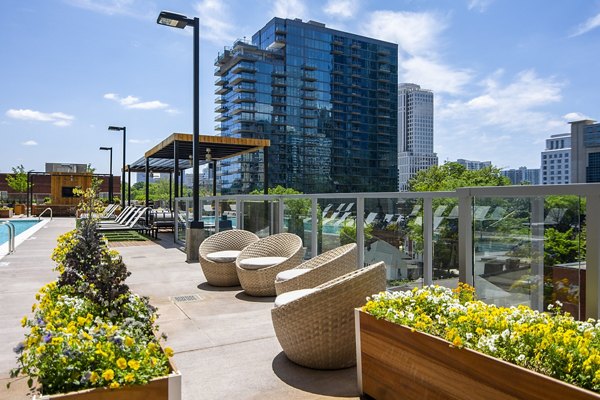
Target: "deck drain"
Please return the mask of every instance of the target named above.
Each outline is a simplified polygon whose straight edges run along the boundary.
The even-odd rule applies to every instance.
[[[192,302],[202,300],[200,299],[202,298],[197,295],[182,295],[180,296],[174,296],[172,299],[176,302]]]

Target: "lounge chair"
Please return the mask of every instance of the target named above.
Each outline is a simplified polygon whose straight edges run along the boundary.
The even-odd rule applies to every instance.
[[[285,293],[277,297],[271,313],[274,329],[278,340],[285,354],[291,361],[306,367],[318,369],[338,369],[350,367],[356,364],[354,309],[364,304],[367,297],[386,290],[386,272],[384,262],[375,264],[349,273],[311,289],[304,289]]]
[[[294,290],[312,288],[352,271],[356,270],[357,266],[357,246],[354,242],[331,250],[321,254],[291,269],[278,273],[275,280],[275,286],[277,295]]]
[[[141,231],[147,233],[151,231],[151,227],[148,226],[139,222],[140,220],[150,209],[149,207],[145,207],[137,209],[133,217],[129,219],[127,223],[121,224],[100,224],[97,229],[99,232],[116,231],[121,231],[130,230]]]
[[[199,262],[208,284],[215,286],[237,286],[240,284],[236,270],[236,265],[235,261],[243,249],[249,245],[258,241],[260,239],[254,233],[243,230],[229,230],[214,234],[209,237],[200,244],[199,251]]]
[[[300,264],[303,261],[304,251],[301,238],[295,234],[287,233],[280,233],[263,238],[256,242],[251,244],[244,249],[236,259],[236,269],[239,280],[242,287],[248,295],[255,296],[276,296],[275,284],[274,282],[276,276],[279,272],[293,268]]]

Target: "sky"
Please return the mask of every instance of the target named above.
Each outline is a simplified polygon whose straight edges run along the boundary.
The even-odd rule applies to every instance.
[[[501,168],[539,168],[541,152],[549,135],[570,132],[568,121],[600,118],[600,0],[274,0],[163,0],[2,0],[2,21],[0,31],[0,172],[10,172],[11,167],[22,164],[26,170],[43,171],[46,162],[91,164],[100,173],[109,173],[109,153],[98,149],[102,146],[113,147],[114,174],[119,174],[122,161],[122,133],[107,131],[108,125],[127,126],[127,164],[134,161],[173,132],[192,132],[192,29],[180,30],[158,25],[155,20],[162,9],[200,18],[200,134],[214,134],[214,61],[220,51],[238,38],[249,38],[275,16],[319,21],[332,28],[399,43],[399,82],[412,82],[434,91],[434,148],[441,162],[463,159],[489,161]]]

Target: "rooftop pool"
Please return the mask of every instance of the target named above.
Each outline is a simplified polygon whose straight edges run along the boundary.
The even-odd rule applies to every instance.
[[[16,236],[17,236],[31,228],[40,222],[36,218],[35,220],[31,219],[15,220],[14,219],[9,221],[14,225],[16,232],[15,231]],[[0,246],[8,242],[9,228],[3,225],[0,225]],[[7,220],[0,219],[0,223]]]

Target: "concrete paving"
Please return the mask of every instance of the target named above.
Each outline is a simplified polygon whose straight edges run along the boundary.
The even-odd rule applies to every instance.
[[[175,350],[174,360],[183,377],[182,399],[186,400],[207,399],[305,399],[358,398],[355,368],[333,371],[321,371],[304,368],[289,361],[283,353],[275,336],[270,316],[274,298],[255,298],[245,295],[240,287],[219,289],[207,285],[198,263],[185,263],[185,255],[173,244],[172,235],[161,235],[161,240],[143,245],[117,248],[132,274],[127,282],[132,291],[149,297],[152,304],[158,307],[160,330],[168,335],[167,345]],[[23,379],[16,382],[9,391],[5,387],[11,369],[15,363],[12,348],[22,339],[24,332],[18,321],[29,312],[36,291],[44,284],[54,279],[56,274],[50,257],[57,235],[74,227],[74,220],[56,219],[37,233],[35,240],[28,240],[19,246],[16,253],[0,260],[0,386],[0,399],[27,399],[27,389]]]

